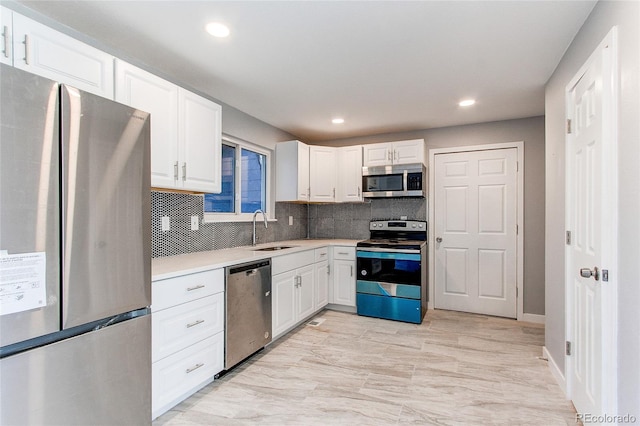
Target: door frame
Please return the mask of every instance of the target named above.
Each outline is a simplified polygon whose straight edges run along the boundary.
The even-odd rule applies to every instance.
[[[603,67],[602,120],[602,168],[610,171],[608,178],[602,182],[601,197],[603,207],[602,214],[602,223],[610,223],[610,232],[601,232],[602,258],[601,268],[609,270],[609,281],[601,286],[601,300],[602,348],[601,359],[602,413],[617,413],[617,383],[618,335],[617,309],[618,287],[617,273],[618,269],[618,184],[616,172],[618,168],[618,101],[619,95],[617,27],[614,26],[565,87],[565,124],[570,116],[571,91],[582,77],[597,55],[602,55]],[[573,298],[570,255],[570,245],[565,245],[564,279],[565,289],[565,334],[567,342],[573,342]],[[571,377],[573,377],[574,357],[565,354],[565,390],[567,398],[572,399],[573,391]],[[565,195],[570,186],[569,159],[571,135],[565,132]],[[570,232],[570,199],[565,196],[565,230]]]
[[[429,149],[429,193],[432,197],[431,201],[432,205],[429,209],[429,201],[427,197],[428,223],[433,224],[430,228],[428,234],[428,247],[435,247],[435,210],[437,206],[435,202],[435,155],[477,151],[483,151],[512,148],[516,148],[518,165],[516,174],[517,178],[517,210],[516,221],[518,228],[516,246],[516,257],[517,261],[516,272],[516,308],[517,320],[526,320],[534,322],[544,322],[544,317],[532,314],[530,318],[525,317],[523,310],[523,288],[524,264],[523,260],[524,226],[524,152],[524,141],[519,141],[512,142],[467,146]],[[435,295],[435,250],[428,249],[428,272],[429,292],[428,309],[434,309]]]

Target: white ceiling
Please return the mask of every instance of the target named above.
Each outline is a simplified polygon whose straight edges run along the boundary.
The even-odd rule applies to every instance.
[[[50,1],[18,1],[94,39],[113,52],[135,59],[138,64],[217,99],[307,141],[367,135],[544,115],[544,86],[573,38],[594,6],[595,1],[254,1]],[[226,39],[214,39],[203,31],[209,21],[223,21],[231,27],[231,35]],[[477,99],[477,105],[465,109],[458,106],[458,101],[469,97]],[[335,126],[329,121],[336,116],[345,117],[346,123]]]

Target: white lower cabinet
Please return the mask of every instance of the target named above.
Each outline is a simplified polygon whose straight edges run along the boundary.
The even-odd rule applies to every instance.
[[[272,329],[273,338],[276,339],[324,307],[328,302],[329,277],[328,248],[323,248],[274,257],[272,261]]]
[[[315,284],[314,275],[314,265],[310,264],[287,272],[272,276],[272,333],[274,338],[278,337],[307,317],[314,313],[315,309],[314,300]]]
[[[222,332],[201,341],[159,361],[152,364],[152,418],[156,418],[182,401],[213,380],[214,376],[222,370],[224,365],[224,333]]]
[[[316,289],[314,303],[316,312],[317,311],[325,307],[329,302],[330,271],[329,260],[329,252],[328,247],[324,247],[315,250],[315,261],[314,268]]]
[[[332,248],[332,270],[333,282],[330,303],[347,306],[356,307],[356,264],[355,247],[340,246],[336,246]]]
[[[152,418],[156,418],[213,380],[215,375],[224,369],[224,270],[217,269],[153,282],[152,308]]]

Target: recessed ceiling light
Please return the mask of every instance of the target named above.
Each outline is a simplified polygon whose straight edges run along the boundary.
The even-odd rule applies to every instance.
[[[205,28],[208,33],[215,37],[223,38],[229,36],[230,32],[229,28],[225,25],[221,23],[217,22],[212,22],[207,24]]]
[[[470,106],[474,104],[475,104],[475,100],[471,99],[467,99],[469,100],[464,100],[460,102],[459,101],[459,106],[466,107],[466,106]]]
[[[346,121],[342,118],[334,118],[333,120],[332,118],[332,123],[335,124],[342,124]]]

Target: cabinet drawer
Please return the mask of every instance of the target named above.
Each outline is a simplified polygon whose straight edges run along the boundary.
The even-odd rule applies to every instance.
[[[314,250],[306,250],[308,251],[299,252],[286,255],[277,256],[272,258],[272,263],[271,267],[272,271],[272,275],[275,275],[302,267],[311,264],[315,263],[315,255]]]
[[[214,375],[223,370],[224,366],[224,332],[221,332],[160,361],[153,363],[152,368],[152,406],[153,418],[157,417],[198,390],[205,384],[213,379]]]
[[[336,246],[332,248],[333,250],[333,259],[350,260],[355,260],[356,256],[355,255],[356,251],[355,247],[341,246]]]
[[[328,247],[321,247],[323,248],[319,248],[315,249],[315,263],[328,260]]]
[[[209,337],[223,330],[224,326],[224,292],[164,310],[152,313],[152,361],[157,361],[199,341]]]
[[[152,284],[152,311],[154,312],[224,291],[224,269],[217,269],[177,277],[164,280],[154,281]]]

